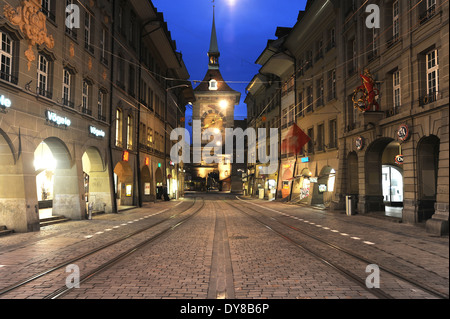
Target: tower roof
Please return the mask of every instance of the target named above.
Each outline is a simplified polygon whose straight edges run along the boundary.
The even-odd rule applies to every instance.
[[[209,53],[219,53],[219,51],[217,37],[215,22],[215,9],[213,6],[213,22],[211,36],[210,46]]]

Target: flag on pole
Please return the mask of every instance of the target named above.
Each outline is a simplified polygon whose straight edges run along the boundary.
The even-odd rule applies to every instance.
[[[294,124],[290,129],[282,143],[282,149],[286,150],[287,153],[293,153],[298,154],[303,148],[307,143],[311,141],[311,139],[307,134],[303,132],[297,124]]]

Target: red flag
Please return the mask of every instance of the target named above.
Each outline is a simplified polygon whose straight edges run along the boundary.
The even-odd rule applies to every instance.
[[[307,143],[311,141],[311,139],[307,134],[303,132],[297,124],[294,124],[290,129],[288,133],[283,141],[282,145],[282,149],[286,149],[286,153],[293,153],[298,154]]]

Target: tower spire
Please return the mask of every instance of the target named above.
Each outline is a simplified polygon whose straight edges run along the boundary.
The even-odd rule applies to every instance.
[[[208,54],[209,58],[209,69],[219,69],[219,60],[220,54],[218,46],[217,36],[215,22],[215,5],[213,5],[213,20],[211,36],[210,47]]]

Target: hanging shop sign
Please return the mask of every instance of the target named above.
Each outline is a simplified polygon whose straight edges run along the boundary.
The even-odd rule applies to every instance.
[[[395,162],[400,165],[404,164],[404,156],[402,155],[397,155],[395,158]]]
[[[12,104],[11,100],[7,98],[3,95],[1,95],[0,98],[0,107],[3,108],[9,108],[13,105]]]
[[[402,124],[399,128],[397,133],[399,140],[403,142],[408,140],[410,136],[410,131],[409,127],[405,124]]]
[[[58,126],[64,127],[68,127],[71,126],[71,120],[66,117],[63,117],[58,115],[54,112],[47,110],[45,114],[46,114],[46,117],[47,121]]]
[[[365,145],[365,141],[363,137],[358,137],[355,142],[355,145],[357,150],[361,150],[363,149]]]
[[[100,137],[102,138],[106,137],[106,135],[105,131],[104,131],[93,126],[90,126],[89,129],[90,134],[96,137]]]

